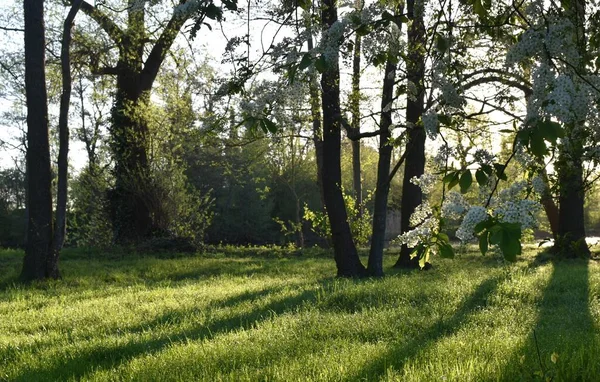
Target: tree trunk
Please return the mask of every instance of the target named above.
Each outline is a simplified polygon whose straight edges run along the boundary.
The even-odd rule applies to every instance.
[[[582,159],[584,155],[584,146],[588,133],[578,120],[566,128],[565,143],[560,147],[557,165],[557,174],[559,189],[559,219],[558,236],[555,242],[554,250],[559,256],[569,258],[583,257],[588,258],[591,254],[586,242],[584,214],[585,188],[583,178],[583,166]],[[577,69],[580,74],[586,72],[586,64],[584,60],[589,60],[589,53],[586,49],[585,8],[586,2],[582,0],[577,0],[564,9],[577,29],[577,43],[581,59]]]
[[[377,176],[377,187],[375,191],[371,244],[368,262],[368,273],[373,276],[380,277],[384,275],[383,268],[383,255],[385,240],[387,213],[387,207],[390,184],[390,168],[393,146],[389,141],[391,137],[392,113],[390,108],[385,107],[393,101],[393,91],[396,74],[396,65],[388,60],[384,73],[383,89],[381,105],[382,111],[380,125],[380,133],[379,152]]]
[[[336,54],[332,62],[328,62],[321,79],[323,118],[323,168],[322,181],[324,192],[325,204],[330,224],[337,268],[337,275],[341,277],[359,277],[364,275],[366,271],[359,258],[352,237],[349,225],[348,218],[341,189],[341,167],[340,163],[341,145],[340,111],[339,72]],[[336,0],[324,0],[321,13],[323,29],[325,33],[337,20],[337,7]]]
[[[323,162],[323,141],[321,121],[321,116],[318,85],[316,76],[311,73],[309,80],[309,91],[312,125],[313,141],[315,148],[315,156],[317,168],[317,185],[319,189],[321,204],[323,211],[325,206],[324,193],[322,182]],[[309,51],[314,50],[314,45],[312,37],[312,27],[309,23],[307,27],[309,36],[307,42]]]
[[[561,257],[569,258],[586,257],[590,257],[591,253],[585,241],[586,237],[584,219],[584,203],[583,168],[581,160],[583,149],[580,138],[571,132],[566,133],[573,141],[569,146],[568,153],[565,147],[562,148],[557,165],[557,171],[559,187],[559,200],[558,233],[553,250]]]
[[[27,105],[27,150],[26,157],[28,177],[27,187],[28,191],[27,198],[28,217],[26,251],[21,276],[22,280],[40,280],[47,277],[46,268],[46,262],[50,254],[52,237],[52,212],[51,169],[49,144],[48,113],[45,71],[45,45],[44,2],[39,0],[24,0],[25,42],[25,85]]]
[[[56,279],[60,277],[60,273],[58,267],[58,261],[60,252],[64,244],[66,233],[66,214],[68,183],[68,166],[69,132],[68,123],[70,100],[72,85],[69,50],[71,41],[71,29],[76,15],[83,0],[75,0],[72,5],[64,24],[61,52],[62,91],[60,103],[59,127],[58,181],[57,190],[57,201],[54,231],[54,236],[51,254],[47,261],[47,272],[49,276]]]
[[[551,193],[549,188],[547,187],[544,193],[541,197],[540,201],[543,207],[547,217],[549,223],[553,238],[556,241],[558,237],[559,225],[559,209],[554,200]],[[545,184],[548,185],[549,183],[548,175],[545,166],[541,171],[541,176]]]
[[[408,47],[407,80],[415,84],[417,91],[415,99],[408,99],[407,104],[406,119],[408,127],[405,168],[403,182],[401,208],[401,234],[410,230],[410,218],[414,211],[422,202],[422,193],[420,188],[409,181],[414,177],[419,177],[424,173],[425,163],[425,145],[426,135],[421,120],[424,108],[424,78],[425,28],[422,14],[414,14],[414,0],[408,0],[408,16],[411,21],[408,28]],[[403,244],[399,258],[394,266],[405,268],[419,268],[417,258],[411,258],[412,249]]]
[[[352,90],[350,101],[350,107],[352,116],[351,125],[354,134],[360,134],[360,105],[361,51],[361,36],[357,32],[355,39],[353,57]],[[355,201],[355,207],[358,212],[358,217],[361,218],[363,213],[363,199],[362,190],[361,167],[361,144],[360,140],[354,140],[351,142],[352,152],[353,186]],[[355,4],[355,8],[359,13],[362,9],[362,0],[356,0]]]

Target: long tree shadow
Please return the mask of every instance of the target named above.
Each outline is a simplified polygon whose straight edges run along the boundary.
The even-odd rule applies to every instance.
[[[590,310],[589,265],[588,260],[569,260],[552,262],[552,273],[539,306],[537,320],[525,344],[513,354],[513,359],[507,363],[501,379],[510,380],[517,378],[525,379],[597,381],[600,374],[600,363],[596,357],[600,346],[597,329]]]
[[[463,325],[471,314],[478,309],[486,306],[488,298],[495,291],[502,280],[502,277],[495,277],[486,280],[480,284],[474,292],[469,295],[455,314],[450,317],[438,321],[429,326],[428,330],[419,334],[408,341],[398,345],[384,353],[370,360],[368,364],[355,374],[345,379],[349,381],[365,380],[370,381],[379,380],[386,373],[388,368],[401,369],[406,362],[411,359],[416,357],[421,351],[434,344],[441,339],[450,335]]]
[[[15,381],[70,380],[78,380],[93,371],[115,368],[142,354],[150,354],[158,352],[166,347],[175,343],[181,343],[191,340],[198,341],[212,338],[230,331],[251,329],[258,323],[276,315],[292,311],[303,304],[315,301],[321,285],[329,282],[325,280],[319,285],[270,302],[261,306],[254,307],[249,311],[211,321],[208,325],[198,326],[188,330],[181,330],[177,332],[161,332],[158,338],[151,340],[136,338],[123,344],[109,345],[76,351],[75,355],[66,355],[61,359],[56,359],[49,363],[41,363],[39,368],[27,369],[15,377]],[[176,322],[185,318],[189,311],[171,312],[152,321],[127,330],[126,332],[149,332],[155,330],[159,333],[162,326]],[[245,302],[256,301],[278,291],[273,289],[266,289],[261,291],[243,293],[221,303],[221,306],[232,306]]]

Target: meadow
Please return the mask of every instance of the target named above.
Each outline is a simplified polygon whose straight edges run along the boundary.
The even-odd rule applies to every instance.
[[[387,255],[385,279],[335,279],[335,263],[327,253],[216,250],[196,255],[153,254],[139,255],[65,250],[61,265],[63,280],[24,285],[15,282],[21,265],[23,252],[0,250],[0,380],[13,381],[361,381],[433,381],[598,380],[600,373],[600,261],[551,261],[536,248],[530,248],[515,264],[506,264],[494,256],[483,256],[463,250],[454,260],[435,259],[435,267],[428,271],[399,271],[391,268],[396,256]]]

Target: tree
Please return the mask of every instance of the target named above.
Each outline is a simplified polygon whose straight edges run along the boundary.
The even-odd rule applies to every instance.
[[[162,214],[144,198],[143,194],[153,188],[148,155],[148,121],[136,110],[144,108],[150,101],[150,92],[163,62],[179,31],[190,17],[195,16],[196,22],[192,32],[196,33],[206,18],[220,18],[221,10],[211,2],[203,2],[195,0],[183,1],[175,7],[169,19],[164,25],[160,34],[149,48],[150,33],[146,24],[147,2],[138,0],[127,0],[125,27],[119,26],[110,15],[84,1],[81,9],[101,27],[118,49],[118,59],[115,67],[93,68],[98,74],[116,75],[116,87],[110,132],[110,145],[115,163],[114,169],[115,187],[111,195],[112,216],[116,242],[122,243],[135,242],[152,234],[157,227],[152,217]],[[227,4],[234,6],[235,2]]]
[[[351,234],[341,188],[341,169],[340,165],[341,145],[340,99],[339,80],[338,51],[337,40],[341,37],[336,35],[339,31],[336,0],[324,0],[321,9],[321,25],[324,33],[329,33],[330,57],[328,57],[326,67],[321,76],[323,124],[323,171],[321,180],[324,192],[325,205],[331,228],[332,240],[338,276],[345,277],[359,277],[364,275],[366,271],[359,258]]]
[[[423,175],[425,168],[425,146],[426,136],[422,121],[425,98],[425,52],[426,42],[425,27],[423,15],[423,3],[413,0],[408,0],[407,5],[408,17],[410,21],[407,33],[407,43],[408,55],[406,65],[407,79],[410,86],[415,88],[414,97],[408,97],[406,113],[407,137],[405,167],[402,186],[403,192],[401,204],[401,228],[402,234],[411,230],[410,219],[415,210],[423,201],[421,189],[410,181],[414,178]],[[418,259],[411,257],[412,249],[403,244],[396,266],[412,268],[418,267]]]
[[[40,280],[49,277],[58,278],[56,259],[50,255],[52,239],[52,203],[48,116],[45,68],[45,45],[44,2],[36,0],[24,0],[25,37],[25,84],[27,104],[27,186],[28,190],[27,201],[29,212],[27,226],[28,236],[21,278],[25,280]]]

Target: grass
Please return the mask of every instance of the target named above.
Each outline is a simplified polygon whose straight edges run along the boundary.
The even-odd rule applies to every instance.
[[[218,252],[197,256],[110,256],[78,252],[66,253],[61,264],[64,280],[25,286],[14,283],[23,255],[17,251],[0,251],[0,381],[47,381],[60,380],[113,381],[128,380],[151,381],[186,380],[368,381],[385,380],[417,381],[560,380],[597,380],[600,372],[600,265],[595,261],[539,262],[533,249],[517,263],[506,265],[491,257],[465,253],[453,260],[437,259],[434,270],[406,272],[392,270],[394,255],[386,259],[388,277],[380,280],[336,280],[333,260],[325,256],[229,256]]]

